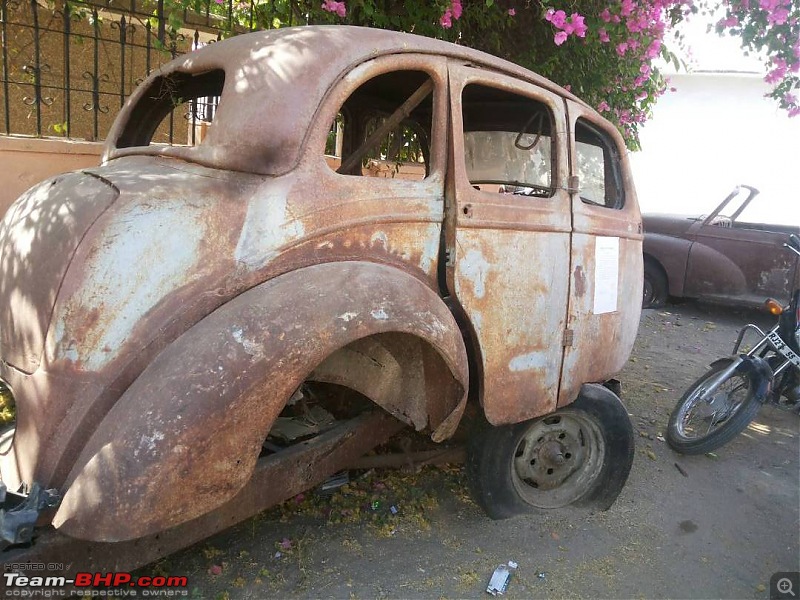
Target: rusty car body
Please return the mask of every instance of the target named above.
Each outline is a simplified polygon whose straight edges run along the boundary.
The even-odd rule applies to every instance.
[[[630,423],[616,396],[596,384],[613,376],[626,362],[638,328],[642,279],[641,222],[624,144],[614,127],[572,94],[528,70],[477,51],[413,35],[349,27],[305,27],[241,35],[185,55],[154,72],[127,101],[110,133],[101,166],[56,177],[31,188],[11,207],[0,228],[0,377],[16,401],[17,422],[2,448],[2,481],[17,507],[3,507],[7,543],[31,541],[30,523],[11,529],[20,507],[37,515],[39,552],[53,557],[72,540],[91,542],[89,553],[70,552],[91,562],[111,557],[116,566],[139,564],[213,533],[321,481],[407,424],[441,442],[455,433],[469,396],[479,405],[485,429],[474,437],[470,473],[481,474],[483,455],[498,458],[518,507],[492,511],[496,485],[476,483],[477,494],[493,516],[585,502],[609,506],[628,477],[633,451]],[[203,142],[186,146],[153,144],[159,123],[200,98],[220,97]],[[391,148],[404,148],[411,139],[421,147],[417,178],[369,177],[368,160],[392,161]],[[311,405],[323,406],[334,422],[313,435],[281,446],[273,435],[280,419],[301,421]],[[520,455],[501,455],[486,440],[513,427]],[[333,123],[343,123],[340,162],[325,158],[326,141]]]
[[[799,226],[747,222],[743,217],[760,192],[754,187],[743,185],[736,187],[709,215],[697,216],[648,214],[643,217],[645,236],[643,247],[645,278],[643,290],[643,307],[661,306],[668,297],[699,299],[713,303],[758,307],[770,296],[788,306],[797,273],[797,256],[784,247],[789,235],[800,233]]]

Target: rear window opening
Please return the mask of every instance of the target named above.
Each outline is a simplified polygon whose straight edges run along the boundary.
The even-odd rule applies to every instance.
[[[429,156],[431,137],[434,84],[427,73],[419,71],[397,71],[374,77],[359,87],[345,102],[331,127],[326,146],[326,154],[337,157],[328,164],[340,174],[363,176],[421,180],[429,174]]]
[[[151,81],[144,94],[132,109],[127,122],[116,143],[117,148],[142,147],[155,143],[175,145],[195,145],[201,143],[215,116],[224,85],[225,73],[221,68],[196,75],[178,72],[157,77]]]

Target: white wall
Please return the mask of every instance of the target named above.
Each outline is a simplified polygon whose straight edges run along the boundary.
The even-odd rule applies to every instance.
[[[666,93],[656,105],[652,119],[641,130],[642,151],[632,154],[634,176],[642,212],[670,212],[688,214],[709,213],[737,183],[750,184],[763,192],[754,202],[753,214],[747,213],[748,220],[800,224],[800,117],[789,119],[774,100],[763,97],[770,90],[760,73],[695,73],[670,75],[671,83],[678,91]]]

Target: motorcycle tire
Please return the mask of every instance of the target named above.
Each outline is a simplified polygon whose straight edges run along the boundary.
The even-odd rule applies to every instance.
[[[466,472],[470,489],[477,502],[492,519],[505,519],[516,515],[535,512],[551,513],[557,509],[579,507],[600,510],[609,508],[621,491],[627,479],[632,465],[635,445],[633,430],[627,411],[614,393],[600,385],[588,384],[583,386],[576,401],[548,415],[516,424],[495,426],[482,419],[468,441]]]
[[[677,452],[689,455],[703,454],[717,449],[727,443],[745,429],[756,415],[761,405],[756,397],[754,380],[750,372],[745,370],[737,370],[722,382],[710,402],[705,402],[700,408],[714,410],[701,419],[701,427],[708,423],[706,432],[692,435],[693,428],[689,423],[691,412],[701,404],[700,396],[707,383],[723,371],[732,363],[729,359],[717,362],[702,376],[688,388],[670,415],[666,436],[667,444]],[[719,417],[718,426],[712,429],[715,417]],[[736,397],[732,402],[730,397],[736,393]],[[720,403],[715,409],[715,401]]]

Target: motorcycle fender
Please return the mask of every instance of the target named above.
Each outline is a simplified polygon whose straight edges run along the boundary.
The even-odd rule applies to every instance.
[[[757,401],[763,404],[769,396],[771,389],[774,376],[773,372],[767,361],[760,357],[742,356],[743,361],[737,368],[737,372],[748,373],[753,384],[754,390],[754,396]]]
[[[455,319],[437,294],[421,281],[394,267],[357,261],[316,265],[288,273],[252,288],[213,312],[163,350],[121,397],[86,444],[67,479],[64,498],[52,524],[71,537],[95,541],[122,541],[156,533],[211,511],[233,497],[250,478],[267,432],[295,390],[325,358],[351,343],[377,334],[402,333],[417,339],[438,359],[424,361],[426,387],[422,398],[411,399],[423,403],[423,408],[388,406],[389,412],[421,429],[429,425],[436,440],[452,435],[464,410],[468,380],[467,354]],[[441,365],[443,373],[428,373],[429,364]],[[423,414],[427,423],[405,416]],[[380,404],[382,397],[370,398]]]

